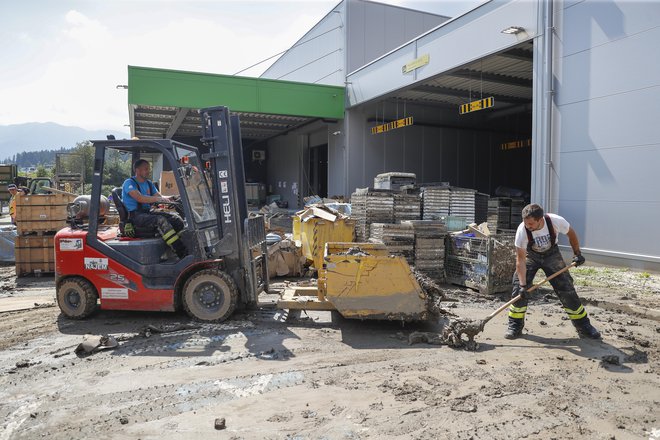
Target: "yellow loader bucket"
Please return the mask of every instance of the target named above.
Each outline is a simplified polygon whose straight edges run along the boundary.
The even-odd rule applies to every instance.
[[[428,314],[427,296],[417,281],[404,257],[390,256],[384,244],[364,243],[327,243],[325,248],[324,267],[319,273],[319,293],[336,308],[339,313],[346,318],[399,320],[406,321],[427,320]]]

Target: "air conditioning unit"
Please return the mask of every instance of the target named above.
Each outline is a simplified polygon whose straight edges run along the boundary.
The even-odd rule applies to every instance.
[[[265,150],[253,150],[252,153],[252,160],[255,161],[264,161],[265,159]]]

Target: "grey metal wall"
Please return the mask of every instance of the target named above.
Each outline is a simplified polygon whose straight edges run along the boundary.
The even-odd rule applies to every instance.
[[[345,0],[340,3],[260,76],[267,78],[344,86],[346,75],[351,71],[382,55],[448,19],[442,16],[363,0]]]
[[[357,0],[347,0],[347,53],[347,74],[393,49],[409,41],[426,31],[448,20],[450,18],[424,12],[401,8],[369,1]]]
[[[660,185],[658,181],[658,167],[660,163],[660,132],[658,125],[660,110],[660,2],[620,1],[568,1],[555,3],[555,26],[557,34],[554,40],[555,107],[553,126],[553,177],[551,191],[552,204],[569,220],[580,236],[584,246],[591,254],[660,263],[660,241],[652,230],[655,219],[660,218]]]
[[[273,63],[261,76],[265,78],[343,86],[345,82],[345,17],[346,11],[345,2],[341,2],[284,54]]]

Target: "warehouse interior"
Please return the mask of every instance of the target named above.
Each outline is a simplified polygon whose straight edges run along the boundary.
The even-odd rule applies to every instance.
[[[506,187],[529,194],[531,181],[533,86],[533,42],[527,41],[505,51],[480,59],[407,88],[390,93],[377,101],[360,105],[349,110],[350,126],[352,133],[348,140],[352,149],[348,166],[349,175],[362,177],[353,186],[370,186],[376,174],[392,171],[414,172],[418,182],[447,182],[451,185],[470,188],[492,195],[500,194]],[[460,115],[461,104],[490,97],[495,98],[493,107]],[[413,125],[374,134],[370,128],[407,117],[413,117]],[[363,151],[355,151],[355,145],[363,143]]]

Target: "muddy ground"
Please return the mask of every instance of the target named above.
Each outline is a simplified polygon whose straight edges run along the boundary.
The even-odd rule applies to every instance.
[[[503,338],[507,316],[498,316],[488,324],[476,352],[422,344],[407,345],[410,332],[439,329],[441,322],[426,325],[349,321],[323,311],[295,317],[269,307],[235,316],[231,321],[216,325],[193,323],[183,314],[102,312],[83,322],[68,321],[54,305],[53,278],[14,279],[12,267],[0,268],[0,439],[76,438],[295,439],[557,439],[574,438],[619,439],[660,438],[660,276],[610,268],[583,267],[572,272],[593,321],[603,334],[603,341],[579,340],[555,298],[546,290],[538,292],[531,304],[523,338],[512,341]],[[502,303],[502,298],[487,297],[452,287],[446,306],[461,317],[482,318]],[[112,334],[119,342],[119,347],[86,356],[75,355],[74,350],[85,334]],[[148,325],[167,329],[181,324],[188,326],[171,333],[140,332]]]

